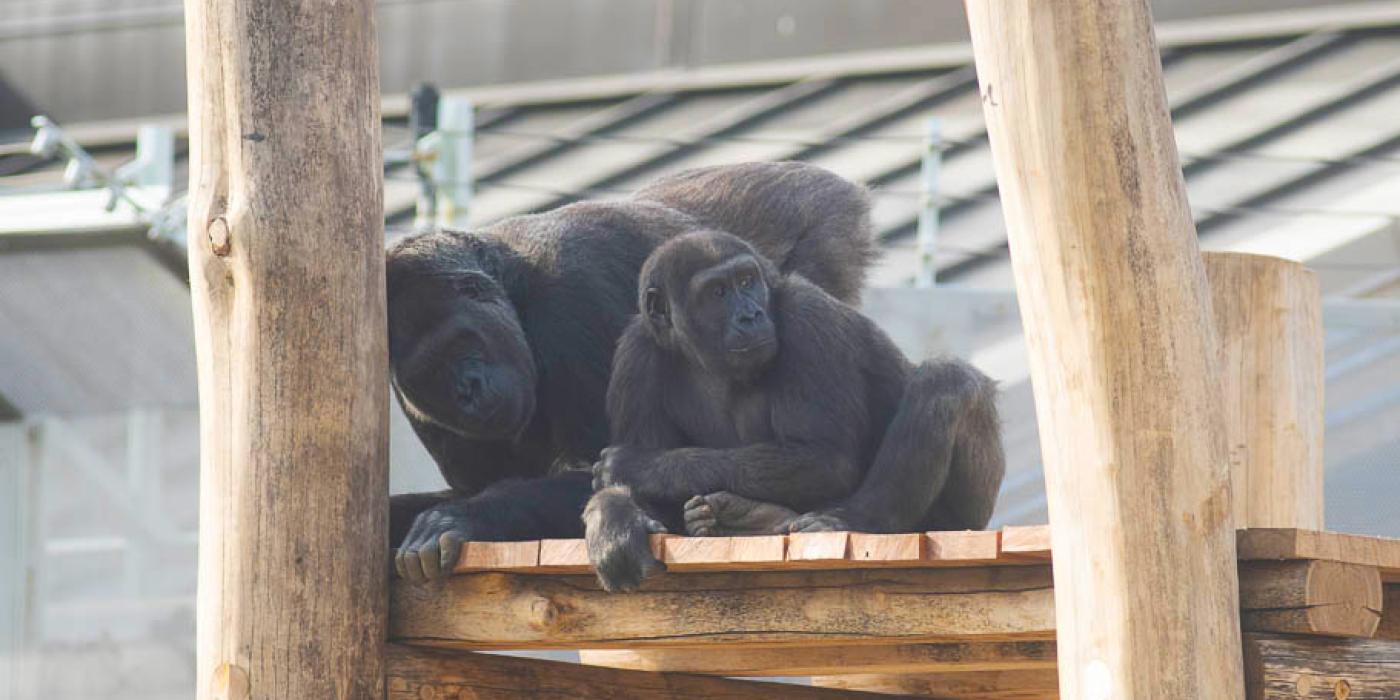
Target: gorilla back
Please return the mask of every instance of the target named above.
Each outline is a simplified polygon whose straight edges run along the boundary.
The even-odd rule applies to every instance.
[[[615,344],[634,308],[637,277],[645,258],[663,241],[694,229],[722,229],[749,241],[784,272],[798,273],[844,300],[855,302],[874,252],[865,190],[822,169],[797,163],[757,163],[692,170],[655,182],[630,200],[575,204],[542,214],[511,218],[475,233],[441,232],[406,238],[388,252],[390,358],[393,387],[409,419],[454,491],[436,500],[459,500],[504,479],[538,476],[592,463],[609,438],[604,403]],[[508,539],[579,534],[578,516],[588,495],[586,478],[578,481],[578,506],[550,504],[567,511],[546,526],[495,524],[490,534],[475,526],[465,537]],[[435,499],[396,499],[392,522],[393,535],[402,536],[416,512]],[[513,484],[511,500],[528,509],[532,488]],[[426,541],[453,529],[452,518],[439,518],[443,524],[420,533]]]

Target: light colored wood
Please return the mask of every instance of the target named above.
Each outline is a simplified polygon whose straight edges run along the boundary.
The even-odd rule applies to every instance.
[[[391,637],[396,640],[473,649],[694,647],[719,643],[746,646],[912,643],[972,639],[980,641],[1043,640],[1054,635],[1050,572],[1046,566],[993,567],[667,574],[651,578],[636,592],[620,595],[603,593],[593,576],[536,576],[506,573],[475,573],[450,577],[439,586],[396,584],[391,589]]]
[[[1001,542],[1001,533],[997,531],[945,531],[925,533],[925,559],[930,562],[945,562],[949,565],[965,565],[990,563],[998,559]]]
[[[1377,566],[1384,581],[1400,583],[1400,539],[1286,528],[1252,528],[1237,533],[1238,556],[1241,561],[1298,559],[1316,559]]]
[[[1247,633],[1244,640],[1244,663],[1249,700],[1393,700],[1400,697],[1400,641],[1293,637]]]
[[[546,573],[553,572],[586,573],[591,569],[588,557],[586,540],[581,539],[549,539],[540,541],[539,560],[539,571]]]
[[[540,563],[541,541],[500,542],[472,541],[464,545],[453,573],[459,573],[484,570],[536,569]]]
[[[1237,528],[1280,527],[1323,529],[1323,335],[1320,293],[1316,276],[1301,264],[1285,259],[1238,253],[1203,253],[1203,258],[1211,290],[1213,313],[1220,349],[1219,360],[1234,505],[1234,522]]]
[[[315,5],[187,0],[186,29],[190,131],[189,261],[199,386],[201,451],[197,668],[195,690],[198,698],[382,698],[386,597],[388,395],[379,88],[374,6],[370,0],[353,0]]]
[[[997,671],[981,673],[950,673],[895,675],[870,675],[864,674],[829,676],[813,676],[812,681],[813,686],[891,694],[942,698],[946,700],[1054,700],[1059,697],[1056,671],[1052,669]]]
[[[1055,668],[1055,644],[1048,641],[1024,641],[1020,642],[997,642],[888,645],[851,645],[730,649],[725,647],[640,650],[580,650],[580,661],[588,664],[638,670],[698,673],[731,676],[801,676],[861,673],[892,674],[931,672],[981,672],[1028,669],[1051,670]]]
[[[1374,634],[1380,622],[1383,601],[1380,577],[1375,567],[1329,561],[1263,561],[1242,563],[1240,596],[1243,630],[1338,636],[1369,637]]]
[[[785,547],[785,537],[773,536],[730,537],[676,537],[665,540],[661,559],[668,567],[673,567],[677,571],[714,569],[731,569],[737,566],[747,569],[781,567],[784,561]]]
[[[1001,532],[999,557],[1007,559],[1024,559],[1044,561],[1051,561],[1051,533],[1049,525],[1036,525],[1032,526],[1005,526]]]
[[[1210,298],[1172,131],[1148,0],[968,0],[967,6],[981,95],[1004,210],[1018,298],[1029,351],[1052,530],[1062,695],[1069,698],[1242,697],[1238,593],[1231,497]]]
[[[885,697],[796,685],[734,680],[695,675],[633,671],[586,666],[556,661],[471,653],[454,653],[395,644],[387,647],[388,699],[393,700],[413,700],[457,698],[479,700],[534,700],[538,698],[607,698],[611,700],[689,700],[693,698],[715,698],[725,700],[767,700],[778,697],[800,700],[830,700]]]
[[[923,558],[924,535],[920,533],[902,534],[882,534],[850,533],[850,561],[865,565],[917,565]]]
[[[799,533],[788,535],[787,560],[795,562],[843,562],[848,559],[850,534],[845,532],[827,532],[825,533]]]

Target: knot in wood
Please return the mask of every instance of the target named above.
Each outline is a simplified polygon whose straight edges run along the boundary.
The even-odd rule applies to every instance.
[[[229,254],[231,246],[230,230],[226,219],[221,216],[212,220],[207,227],[207,234],[213,253],[218,256],[225,256]]]
[[[247,700],[250,696],[250,684],[248,672],[241,667],[233,664],[223,663],[216,668],[211,679],[211,695],[216,700]]]
[[[548,598],[541,597],[532,601],[530,608],[530,625],[534,628],[540,630],[549,630],[555,628],[563,611],[560,605]]]

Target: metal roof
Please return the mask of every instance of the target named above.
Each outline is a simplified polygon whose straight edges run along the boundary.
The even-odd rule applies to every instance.
[[[937,116],[944,138],[938,266],[940,283],[980,289],[1011,288],[1004,227],[973,70],[943,51],[924,68],[911,61],[891,61],[889,70],[873,72],[856,56],[817,62],[811,74],[785,70],[729,83],[692,80],[613,82],[593,93],[576,85],[561,99],[494,100],[479,111],[475,156],[474,225],[586,198],[620,195],[659,175],[694,166],[748,160],[798,159],[815,163],[870,186],[875,202],[873,213],[885,253],[872,279],[874,286],[906,285],[915,271],[913,231],[919,205],[919,168],[925,122]],[[1301,260],[1317,271],[1326,296],[1400,298],[1400,55],[1400,24],[1380,26],[1369,20],[1363,28],[1290,26],[1272,35],[1172,40],[1163,51],[1166,86],[1203,249],[1263,252]],[[12,318],[41,311],[19,343],[0,337],[0,392],[22,410],[79,411],[101,393],[121,394],[98,379],[122,375],[125,389],[153,392],[160,401],[192,401],[187,323],[170,320],[159,328],[144,327],[137,307],[181,315],[147,294],[160,270],[116,255],[116,250],[0,254],[0,330],[23,328]],[[1327,449],[1329,525],[1343,530],[1400,535],[1400,509],[1391,508],[1383,495],[1400,491],[1400,335],[1394,324],[1347,327],[1328,318]],[[1011,466],[997,523],[1045,520],[1037,438],[1018,326],[1012,316],[978,326],[971,356],[1003,379],[1007,447]],[[391,225],[410,218],[418,187],[405,169],[386,173],[386,202]],[[102,311],[91,318],[78,302],[60,303],[56,280],[81,283],[84,301],[101,300]],[[22,175],[28,185],[57,175],[53,167],[28,162],[14,178],[0,177],[0,188]],[[139,283],[117,289],[93,274],[108,263]],[[385,126],[385,147],[398,146],[409,137],[401,118],[391,115]],[[33,363],[67,356],[80,355],[45,382]],[[164,369],[177,388],[147,390]],[[104,154],[119,159],[130,147],[116,138]],[[178,348],[170,358],[146,349],[155,341]]]

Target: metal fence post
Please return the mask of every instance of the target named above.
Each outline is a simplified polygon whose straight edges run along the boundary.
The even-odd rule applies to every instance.
[[[434,178],[437,190],[437,222],[439,226],[460,229],[467,227],[472,193],[472,158],[474,131],[474,119],[473,106],[469,99],[458,97],[442,97],[439,104],[438,119],[439,148],[434,170]]]
[[[922,289],[936,285],[937,243],[939,224],[938,181],[941,168],[942,142],[938,118],[930,118],[926,123],[924,151],[921,166],[920,195],[920,207],[917,225],[918,268],[915,279],[915,286]]]

